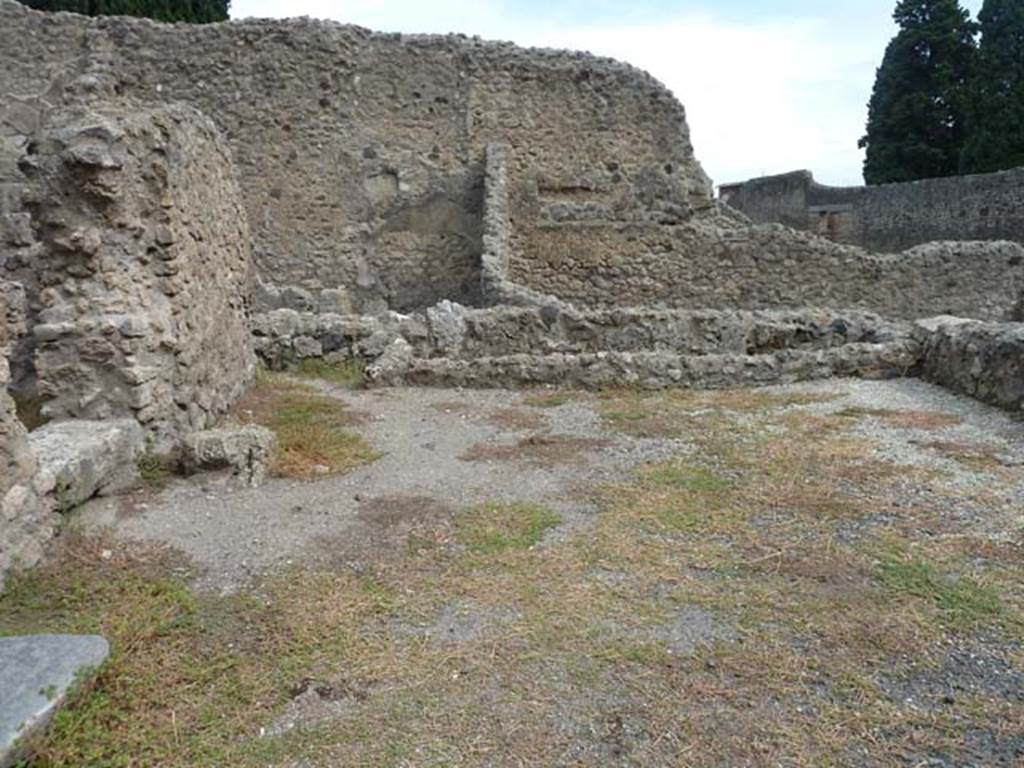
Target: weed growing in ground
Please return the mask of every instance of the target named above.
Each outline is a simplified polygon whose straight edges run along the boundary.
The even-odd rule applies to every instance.
[[[347,430],[357,420],[344,404],[331,396],[319,394],[307,386],[290,380],[278,374],[262,374],[254,388],[236,407],[235,414],[242,422],[259,424],[272,430],[278,440],[272,471],[278,476],[311,479],[340,475],[376,460],[380,455],[359,436]]]
[[[991,586],[981,583],[966,575],[953,576],[944,573],[933,563],[905,552],[896,551],[884,554],[879,564],[879,579],[893,593],[922,599],[933,604],[952,623],[966,626],[1001,618],[1005,613],[1005,608],[997,591]]]
[[[365,384],[365,365],[363,361],[354,357],[341,362],[330,362],[321,358],[306,358],[299,362],[296,368],[296,375],[302,378],[323,380],[340,387],[348,389],[361,389]]]
[[[557,526],[561,521],[560,517],[550,509],[536,504],[496,502],[466,509],[456,518],[456,529],[458,538],[471,552],[482,555],[494,555],[510,550],[530,549],[540,542],[547,531]]]

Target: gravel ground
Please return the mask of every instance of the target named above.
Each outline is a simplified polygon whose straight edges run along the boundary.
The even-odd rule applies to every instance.
[[[178,479],[154,498],[100,499],[84,507],[78,519],[86,528],[113,527],[121,537],[166,543],[187,553],[200,569],[199,587],[225,592],[236,591],[257,576],[282,565],[344,560],[357,568],[370,547],[390,546],[373,535],[373,516],[389,509],[433,510],[439,516],[469,505],[504,499],[541,503],[557,511],[566,522],[552,533],[556,538],[574,534],[595,510],[588,491],[625,477],[644,463],[693,452],[693,445],[678,439],[637,439],[608,429],[595,411],[596,396],[583,393],[554,408],[527,405],[528,393],[500,390],[391,389],[349,392],[325,384],[320,387],[366,417],[356,428],[384,457],[346,476],[311,483],[276,479],[257,489],[237,489],[217,474]],[[941,489],[913,486],[913,493],[934,494],[934,501],[1000,536],[1019,529],[1024,487],[1001,485],[998,516],[977,494],[991,483],[989,471],[972,469],[923,444],[968,444],[1009,467],[1024,464],[1024,423],[1000,411],[914,379],[883,381],[841,379],[771,388],[774,393],[833,395],[836,399],[797,408],[824,414],[859,410],[871,413],[852,422],[854,432],[870,439],[878,456],[911,467],[941,470],[946,476]],[[472,448],[510,446],[525,438],[538,435],[579,441],[579,450],[567,451],[565,460],[543,463],[528,458],[465,460]],[[923,429],[895,426],[884,419],[884,411],[945,414],[949,423]],[[1006,519],[1007,509],[1018,509],[1016,521]]]
[[[531,407],[523,403],[524,393],[498,390],[395,389],[352,391],[323,386],[323,391],[337,397],[366,418],[355,427],[384,457],[346,476],[309,483],[275,478],[257,489],[232,487],[222,475],[206,475],[177,480],[152,500],[99,499],[85,506],[78,517],[85,529],[112,526],[122,537],[167,543],[189,555],[201,571],[199,586],[230,593],[275,566],[343,559],[359,566],[361,545],[372,545],[367,518],[383,506],[456,510],[471,505],[500,500],[542,503],[560,514],[564,522],[552,535],[565,536],[584,524],[594,509],[588,492],[624,476],[640,464],[687,452],[690,446],[678,440],[641,440],[607,432],[586,395],[556,407]],[[567,461],[544,465],[531,460],[467,460],[463,457],[476,446],[512,446],[532,434],[581,440],[581,451],[568,451]],[[492,423],[496,411],[508,420],[508,411],[522,412],[524,422],[540,420],[540,429],[512,429]]]

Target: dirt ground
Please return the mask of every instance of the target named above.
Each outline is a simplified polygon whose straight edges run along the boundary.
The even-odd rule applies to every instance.
[[[1024,762],[1024,421],[915,380],[832,382],[708,393],[385,390],[351,391],[320,380],[310,386],[340,404],[376,459],[346,474],[312,481],[276,477],[258,489],[239,488],[218,474],[175,479],[162,490],[94,501],[78,514],[49,566],[16,582],[0,602],[0,631],[102,631],[113,640],[114,658],[38,746],[37,765],[430,766],[1014,766]]]

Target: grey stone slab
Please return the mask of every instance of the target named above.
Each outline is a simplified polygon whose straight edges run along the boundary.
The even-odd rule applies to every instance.
[[[117,492],[131,486],[137,478],[137,461],[145,447],[145,434],[135,419],[113,419],[104,421],[84,420],[72,420],[50,423],[31,433],[29,439],[40,466],[35,485],[41,493],[53,493],[60,511],[67,511],[94,496]]]
[[[100,666],[109,654],[109,644],[100,636],[36,635],[0,638],[0,768],[7,768],[16,758],[18,742],[34,729],[44,726],[60,704],[75,681]]]

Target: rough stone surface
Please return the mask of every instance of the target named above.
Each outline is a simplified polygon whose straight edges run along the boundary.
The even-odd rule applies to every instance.
[[[446,301],[422,315],[404,316],[393,314],[375,318],[322,315],[282,310],[254,317],[255,348],[269,368],[282,369],[310,356],[328,355],[366,360],[368,380],[380,384],[408,383],[453,386],[500,386],[508,384],[567,384],[590,387],[626,385],[712,387],[746,384],[763,384],[837,375],[900,375],[915,366],[918,348],[908,325],[858,311],[741,312],[626,309],[583,311],[535,307],[465,308]]]
[[[342,286],[353,290],[363,312],[376,298],[399,310],[428,306],[445,297],[471,304],[479,294],[484,149],[493,140],[507,143],[521,186],[557,195],[591,185],[616,185],[620,204],[642,219],[711,204],[711,185],[693,155],[683,108],[663,85],[630,66],[580,53],[530,50],[461,36],[402,36],[306,19],[283,21],[254,20],[197,26],[157,24],[143,20],[110,17],[93,19],[67,14],[44,16],[5,0],[0,5],[0,48],[6,55],[0,78],[0,94],[35,95],[82,75],[115,77],[123,95],[150,102],[185,101],[215,119],[233,146],[263,279],[311,291]]]
[[[835,241],[858,245],[873,250],[894,251],[931,241],[952,240],[1001,240],[1024,241],[1024,167],[995,173],[920,180],[914,182],[871,186],[837,187],[818,184],[808,170],[753,179],[741,183],[722,185],[720,195],[723,201],[759,223],[777,223],[819,234]]]
[[[0,638],[0,766],[6,768],[18,759],[18,742],[34,731],[45,726],[72,686],[91,670],[98,668],[106,659],[109,653],[109,645],[104,638],[97,636],[38,635]]]
[[[911,325],[898,321],[889,321],[872,313],[818,309],[775,311],[664,310],[633,308],[582,311],[549,307],[505,307],[470,309],[446,301],[420,314],[405,316],[392,313],[375,317],[346,316],[280,310],[253,316],[254,341],[259,355],[270,368],[281,369],[305,357],[319,343],[321,353],[374,360],[395,339],[404,338],[419,358],[449,357],[462,359],[517,354],[581,353],[658,351],[686,354],[757,354],[791,348],[825,348],[856,342],[872,343],[897,340],[909,336]]]
[[[1019,413],[1024,411],[1024,323],[982,323],[947,317],[917,324],[923,347],[921,375],[926,379],[977,399]]]
[[[479,387],[539,385],[572,386],[591,389],[628,386],[656,389],[674,386],[707,389],[741,386],[760,386],[841,376],[896,377],[912,367],[917,360],[918,348],[914,342],[907,340],[882,344],[851,344],[831,349],[804,351],[790,350],[758,355],[686,355],[652,352],[629,353],[609,352],[579,354],[519,355],[462,360],[446,358],[409,360],[404,368],[391,366],[386,382],[449,387]]]
[[[34,52],[13,56],[0,77],[0,91],[22,98],[58,90],[68,83],[112,81],[124,96],[146,102],[185,101],[216,120],[232,146],[242,181],[241,189],[270,308],[316,309],[323,291],[343,291],[357,313],[419,309],[438,302],[546,304],[549,296],[583,306],[663,304],[675,308],[841,306],[915,317],[948,312],[987,319],[1006,319],[1024,289],[1024,248],[1002,244],[947,246],[880,256],[779,227],[757,227],[715,202],[690,144],[684,109],[661,84],[629,66],[579,53],[536,51],[460,37],[386,35],[320,21],[253,21],[192,27],[121,18],[88,19],[68,14],[42,16],[5,0],[0,1],[0,40],[5,50]],[[22,237],[22,220],[12,212],[10,239]]]
[[[17,415],[14,401],[7,392],[10,376],[8,359],[18,339],[24,334],[23,293],[18,286],[0,281],[0,589],[2,589],[5,575],[13,568],[33,566],[42,557],[42,544],[52,536],[58,519],[50,503],[37,492],[33,483],[37,470],[37,462],[29,444],[27,431]]]
[[[138,480],[138,461],[145,448],[145,436],[138,423],[130,419],[100,421],[82,421],[76,420],[50,423],[30,434],[31,446],[39,461],[39,470],[34,479],[35,487],[40,494],[52,495],[59,510],[69,510],[97,494],[107,494],[128,488]]]
[[[1005,320],[1018,316],[1024,285],[1024,247],[1016,243],[931,243],[898,254],[877,254],[776,225],[735,224],[709,214],[672,227],[603,220],[518,226],[509,275],[512,280],[577,305],[596,307],[648,305],[688,308],[790,308],[820,306],[857,308],[903,319],[952,313],[980,319]],[[529,221],[528,213],[520,213],[515,221]]]
[[[241,427],[229,427],[194,433],[187,438],[185,461],[188,469],[192,471],[230,469],[235,477],[245,484],[254,487],[260,485],[266,479],[269,463],[275,450],[275,436],[270,430],[257,426],[250,425]]]
[[[403,380],[414,361],[414,356],[412,348],[404,338],[399,337],[389,344],[377,360],[365,370],[369,380],[378,384],[398,384]]]
[[[0,182],[13,178],[21,185],[16,204],[31,218],[30,243],[0,251],[0,275],[13,276],[25,286],[30,324],[27,350],[14,356],[20,386],[45,399],[43,413],[50,418],[102,419],[132,417],[145,426],[159,449],[169,448],[186,432],[205,427],[231,405],[250,381],[254,366],[246,323],[253,274],[248,232],[229,151],[211,121],[183,105],[149,107],[89,97],[55,109],[38,103],[39,124],[21,148],[16,172],[0,170]]]

